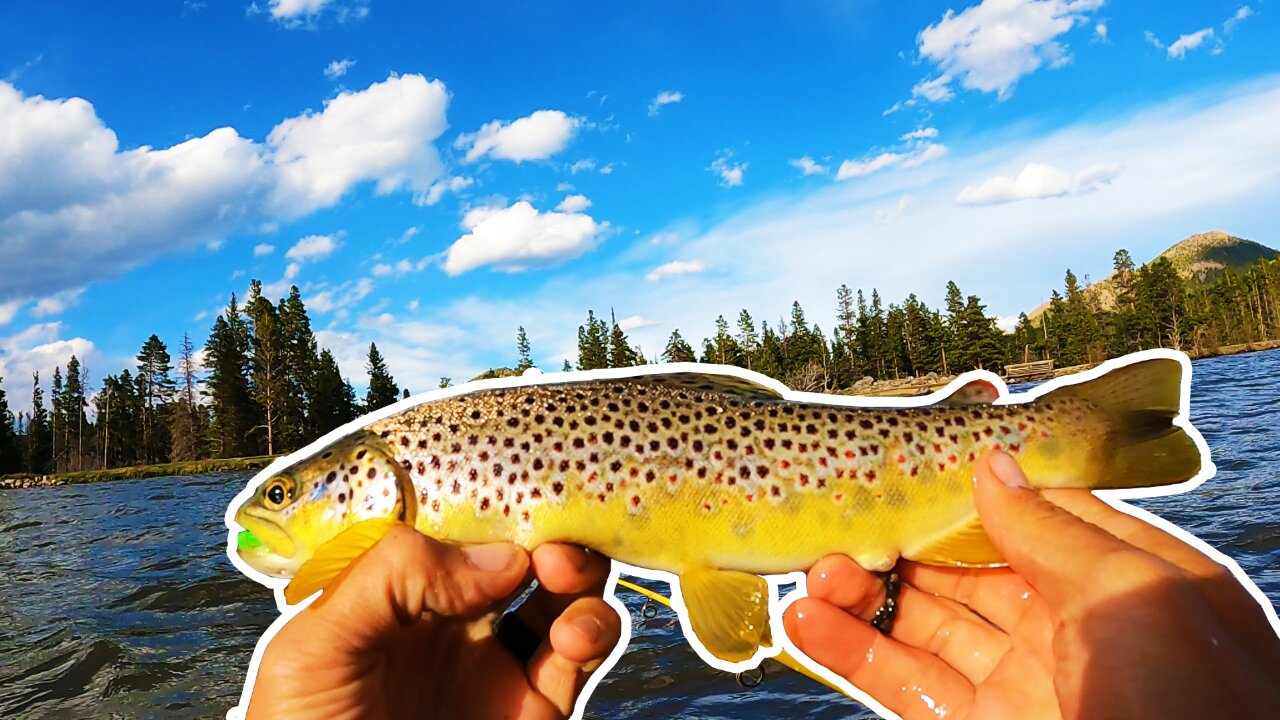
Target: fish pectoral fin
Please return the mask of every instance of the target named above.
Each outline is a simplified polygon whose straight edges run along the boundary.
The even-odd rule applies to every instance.
[[[903,556],[907,559],[927,564],[949,566],[974,567],[988,567],[1005,564],[1003,557],[991,542],[976,514],[971,518],[938,536],[919,550]]]
[[[1001,396],[998,387],[988,380],[979,378],[962,385],[936,404],[950,406],[962,406],[991,404]]]
[[[679,582],[692,631],[707,650],[716,657],[729,662],[737,662],[750,659],[759,647],[770,647],[772,643],[769,613],[770,590],[766,581],[757,575],[736,571],[693,568],[681,574]]]
[[[284,590],[285,601],[291,605],[297,604],[316,592],[325,588],[353,562],[381,539],[400,521],[393,518],[377,518],[359,522],[346,529],[319,547],[313,556],[302,565]]]

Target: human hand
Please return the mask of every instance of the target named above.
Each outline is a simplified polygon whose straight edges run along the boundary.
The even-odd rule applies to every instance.
[[[991,569],[946,568],[905,562],[898,566],[903,578],[896,623],[887,637],[866,623],[885,598],[882,581],[844,556],[827,556],[807,573],[809,597],[792,604],[784,618],[787,634],[806,655],[842,676],[903,718],[1005,718],[1280,717],[1280,641],[1259,605],[1225,567],[1174,536],[1106,504],[1086,490],[1031,491],[1012,457],[998,452],[979,459],[974,497],[984,526],[1010,567]]]
[[[560,718],[569,715],[585,680],[618,643],[621,627],[619,615],[601,597],[609,566],[606,558],[569,545],[543,545],[529,553],[511,544],[455,546],[438,543],[409,528],[398,526],[352,565],[318,599],[287,623],[268,645],[260,661],[247,718]],[[492,623],[529,582],[531,567],[540,584],[515,613],[526,627],[542,641],[527,661],[518,657],[496,637]]]

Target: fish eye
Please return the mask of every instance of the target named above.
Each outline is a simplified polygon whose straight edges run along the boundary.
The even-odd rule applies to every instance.
[[[277,477],[270,480],[263,490],[263,497],[268,510],[279,510],[292,501],[294,494],[293,484],[285,478]]]

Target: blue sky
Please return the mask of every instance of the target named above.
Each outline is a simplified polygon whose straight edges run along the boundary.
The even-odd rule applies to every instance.
[[[364,382],[363,351],[376,340],[399,382],[418,392],[513,361],[515,326],[527,327],[538,364],[555,370],[573,351],[587,309],[616,314],[649,357],[660,352],[672,328],[695,340],[709,334],[716,314],[733,318],[742,307],[771,322],[800,299],[811,319],[830,329],[837,285],[876,289],[895,303],[912,291],[936,306],[950,278],[1006,320],[1038,304],[1068,269],[1100,280],[1119,246],[1143,261],[1190,233],[1216,228],[1280,246],[1274,202],[1280,195],[1280,19],[1266,1],[1174,3],[1088,0],[991,0],[971,5],[858,1],[815,3],[412,3],[387,0],[260,0],[256,3],[171,1],[127,4],[50,2],[0,9],[0,373],[15,407],[25,408],[31,371],[47,376],[74,352],[89,365],[92,382],[123,368],[153,331],[174,349],[185,331],[201,345],[218,310],[257,277],[277,296],[298,283],[320,337],[355,384]]]

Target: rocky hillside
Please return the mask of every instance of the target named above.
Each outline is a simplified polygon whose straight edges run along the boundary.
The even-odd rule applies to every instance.
[[[1193,235],[1173,245],[1158,256],[1168,258],[1183,278],[1192,283],[1213,284],[1228,268],[1241,271],[1261,258],[1274,258],[1278,251],[1256,242],[1237,237],[1222,231],[1210,231]],[[1114,292],[1111,276],[1090,285],[1087,292],[1096,297],[1104,310],[1114,306]],[[1028,312],[1028,318],[1036,319],[1048,306],[1047,302]]]

